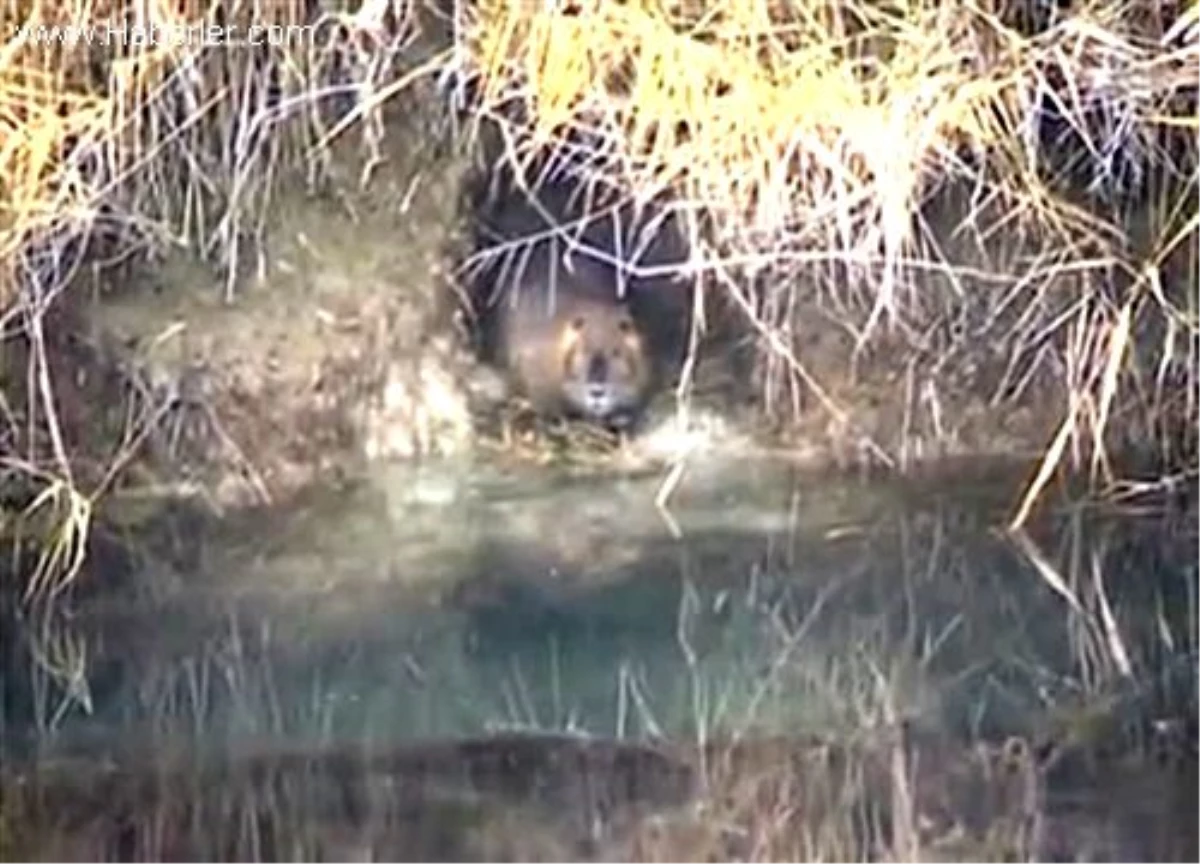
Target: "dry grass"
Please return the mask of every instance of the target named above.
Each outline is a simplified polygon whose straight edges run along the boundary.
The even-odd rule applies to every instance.
[[[207,1],[164,5],[77,0],[67,3],[13,0],[0,6],[0,28],[5,38],[0,55],[0,327],[7,343],[23,345],[0,385],[6,470],[70,487],[90,502],[105,490],[130,455],[126,447],[109,466],[84,473],[64,442],[54,343],[56,300],[85,262],[111,268],[136,255],[155,256],[170,246],[193,248],[224,275],[226,297],[234,292],[239,275],[261,266],[258,244],[276,181],[283,171],[299,166],[316,183],[329,156],[322,144],[334,137],[332,101],[344,109],[356,106],[368,149],[377,144],[380,132],[374,112],[393,77],[392,60],[419,35],[412,19],[329,13],[266,44],[246,45],[249,27],[305,23],[308,5],[299,1],[238,3],[223,12]],[[169,417],[153,405],[126,436],[136,443]],[[222,42],[201,40],[187,27],[224,26]],[[161,34],[191,33],[185,38],[135,39],[153,26]],[[128,39],[104,35],[124,25]]]
[[[80,663],[55,660],[56,616],[49,607],[76,578],[87,547],[91,512],[148,436],[171,422],[179,394],[129,405],[122,439],[104,465],[74,451],[65,433],[72,407],[62,388],[63,316],[72,314],[61,296],[90,267],[111,270],[138,256],[155,257],[170,247],[189,247],[223,274],[226,297],[234,292],[239,276],[260,265],[258,244],[277,179],[287,170],[303,170],[314,184],[323,176],[335,100],[343,111],[356,105],[364,148],[377,147],[380,131],[375,111],[394,76],[393,59],[419,36],[414,22],[392,10],[387,20],[367,14],[326,13],[309,26],[252,46],[244,42],[250,27],[305,23],[308,4],[299,0],[280,2],[145,4],[99,0],[7,0],[0,5],[0,349],[0,534],[14,551],[13,572],[25,574],[21,586],[45,671],[68,695],[78,689]],[[196,25],[225,27],[221,42],[196,36]],[[155,27],[159,39],[137,38]],[[127,39],[112,35],[124,25]]]
[[[1040,4],[964,0],[954,3],[676,2],[528,4],[497,1],[471,6],[462,23],[468,65],[479,77],[480,111],[503,124],[514,160],[532,166],[549,146],[553,165],[569,164],[589,182],[625,189],[638,202],[669,192],[695,243],[692,266],[756,323],[768,404],[793,405],[792,392],[807,387],[835,419],[842,414],[794,350],[799,301],[817,298],[864,348],[887,331],[915,359],[925,352],[951,363],[956,343],[925,338],[940,327],[979,312],[987,321],[968,337],[995,343],[1008,371],[1021,370],[1006,399],[1030,398],[1025,383],[1039,375],[1054,380],[1062,420],[1013,522],[1020,526],[1050,476],[1067,461],[1112,480],[1107,451],[1111,440],[1154,440],[1169,463],[1194,465],[1194,453],[1179,453],[1178,428],[1195,426],[1196,310],[1196,132],[1197,13],[1170,5],[1096,1],[1030,26]],[[951,185],[968,191],[968,201],[943,226],[912,218],[928,195]]]
[[[1114,428],[1155,444],[1181,472],[1195,471],[1194,450],[1180,449],[1172,421],[1195,427],[1200,320],[1195,300],[1197,8],[1097,0],[1033,28],[1021,23],[1037,3],[964,0],[955,3],[659,2],[534,4],[489,0],[459,7],[459,48],[397,80],[394,59],[419,37],[400,5],[367,3],[358,14],[323,12],[316,37],[250,50],[247,46],[35,44],[9,39],[13,27],[128,21],[164,26],[217,21],[210,3],[156,4],[6,0],[0,17],[0,333],[27,346],[27,365],[0,371],[0,446],[5,474],[4,513],[56,512],[30,591],[50,597],[76,575],[91,509],[113,474],[86,485],[61,435],[51,342],[55,301],[86,260],[113,262],[184,244],[220,268],[229,297],[241,272],[257,266],[256,244],[277,178],[297,164],[319,181],[330,140],[345,131],[322,106],[345,99],[369,149],[382,133],[374,107],[415,75],[447,69],[480,79],[478,116],[500,120],[519,159],[531,160],[546,148],[582,167],[587,181],[622,188],[640,202],[669,191],[694,243],[694,269],[756,323],[767,406],[794,404],[791,392],[822,387],[795,349],[798,302],[817,300],[866,348],[882,334],[899,334],[907,350],[947,359],[960,342],[996,341],[1015,382],[999,399],[1033,398],[1025,383],[1041,375],[1056,383],[1062,421],[1012,523],[1024,523],[1053,474],[1067,461],[1112,478],[1105,438]],[[969,206],[949,240],[913,214],[925,197],[945,185],[969,190]],[[223,24],[302,22],[305,2],[235,3]],[[947,339],[927,338],[979,299],[987,325]],[[1050,126],[1070,136],[1071,165],[1046,137]],[[163,417],[157,409],[140,419],[133,441]]]
[[[909,352],[951,356],[954,345],[924,337],[985,292],[994,327],[971,335],[998,342],[1023,383],[1041,371],[1058,382],[1062,420],[1014,523],[1022,522],[1047,479],[1067,460],[1107,473],[1106,429],[1146,418],[1194,420],[1197,315],[1186,285],[1196,264],[1195,92],[1197,12],[1107,0],[1030,26],[1040,4],[975,0],[952,3],[668,2],[534,4],[490,1],[456,7],[458,47],[414,74],[443,69],[479,77],[479,115],[501,120],[517,157],[529,161],[550,149],[582,169],[586,180],[625,189],[639,202],[668,191],[695,244],[694,268],[756,323],[767,406],[793,406],[798,388],[815,392],[834,418],[844,415],[795,351],[798,301],[816,297],[865,348],[883,331],[900,334]],[[325,12],[312,30],[271,46],[119,43],[104,46],[11,40],[0,55],[0,113],[9,132],[1,149],[0,308],[6,332],[22,331],[34,347],[30,373],[49,435],[16,435],[27,461],[73,483],[71,460],[56,433],[55,393],[44,349],[45,312],[92,244],[119,256],[190,244],[223,271],[229,296],[240,272],[257,266],[255,245],[277,176],[289,165],[306,164],[317,179],[331,138],[344,131],[321,103],[341,98],[355,105],[368,147],[381,133],[372,109],[412,77],[397,79],[391,60],[418,37],[417,23],[386,4],[368,4],[358,13]],[[305,3],[245,2],[221,18],[201,0],[170,8],[98,2],[14,2],[3,8],[3,29],[108,23],[181,28],[196,23],[289,25],[304,21]],[[946,184],[971,190],[969,205],[949,242],[913,215],[924,198]],[[1044,140],[1050,127],[1071,135],[1071,166]],[[946,245],[978,247],[986,260],[965,263]],[[1160,429],[1138,428],[1130,438],[1149,433],[1165,451],[1178,444]],[[984,262],[993,270],[989,291],[974,289]],[[1007,398],[1026,395],[1019,381]]]

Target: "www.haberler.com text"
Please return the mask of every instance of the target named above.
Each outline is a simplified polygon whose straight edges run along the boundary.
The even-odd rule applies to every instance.
[[[11,35],[15,41],[36,45],[73,47],[83,45],[135,47],[192,47],[250,45],[283,46],[310,39],[314,28],[310,25],[284,24],[240,25],[194,24],[131,24],[124,21],[81,25],[24,25],[15,27]]]

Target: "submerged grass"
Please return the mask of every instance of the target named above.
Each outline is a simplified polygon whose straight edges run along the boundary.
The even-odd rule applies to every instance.
[[[638,650],[625,659],[600,650],[600,668],[617,673],[631,719],[609,731],[603,718],[584,711],[587,665],[563,661],[538,676],[532,654],[474,631],[467,610],[399,629],[395,604],[360,600],[348,613],[333,595],[265,608],[248,594],[204,608],[190,592],[151,612],[154,621],[186,619],[185,627],[132,628],[123,609],[107,627],[96,617],[75,622],[105,654],[111,690],[96,697],[121,708],[129,738],[108,749],[114,764],[95,766],[90,742],[40,738],[32,759],[0,771],[13,857],[215,857],[257,860],[394,855],[417,848],[429,860],[557,855],[559,860],[1036,860],[1128,854],[1187,860],[1187,761],[1196,762],[1176,711],[1194,705],[1195,617],[1164,596],[1187,578],[1149,579],[1163,557],[1181,564],[1183,543],[1114,521],[1065,518],[1028,541],[1038,561],[1005,567],[1002,538],[987,537],[949,503],[868,522],[856,539],[819,549],[806,534],[684,556],[689,580],[662,641],[679,643],[671,674],[655,673],[652,652]],[[1040,590],[1036,568],[1054,570],[1074,602]],[[1146,730],[1183,734],[1163,762]],[[529,650],[538,648],[523,604],[513,604]],[[745,638],[723,640],[744,628],[761,635],[748,657]],[[630,578],[625,609],[648,573]],[[1188,692],[1156,696],[1170,678]],[[610,678],[591,685],[613,698]],[[473,730],[454,725],[467,711]],[[720,607],[716,629],[704,615]]]

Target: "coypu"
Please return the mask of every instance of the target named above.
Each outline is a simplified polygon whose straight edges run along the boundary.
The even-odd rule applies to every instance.
[[[471,295],[482,357],[508,378],[508,383],[528,399],[539,414],[581,419],[613,429],[634,427],[657,390],[679,363],[691,305],[687,287],[666,276],[642,276],[632,264],[661,267],[687,259],[674,223],[641,243],[633,230],[642,215],[585,201],[577,181],[547,180],[532,193],[514,183],[476,198],[476,251],[490,263],[474,279]],[[623,277],[627,291],[617,292]],[[625,253],[639,247],[642,254]]]
[[[644,333],[629,303],[617,296],[616,275],[612,268],[578,254],[569,263],[553,253],[554,242],[536,248],[518,276],[505,287],[495,304],[496,358],[539,413],[581,419],[616,428],[626,427],[636,420],[651,394],[652,368]]]

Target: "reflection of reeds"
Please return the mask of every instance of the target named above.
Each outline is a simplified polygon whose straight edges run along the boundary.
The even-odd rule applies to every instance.
[[[30,695],[38,734],[49,737],[55,734],[63,720],[76,708],[87,714],[92,713],[93,707],[88,679],[89,658],[86,638],[64,618],[62,608],[51,602],[37,602],[26,607],[28,614],[20,623],[22,634],[28,643]]]
[[[7,785],[6,811],[24,815],[14,845],[27,854],[65,853],[67,861],[87,857],[273,860],[292,857],[316,860],[370,852],[376,860],[400,855],[439,860],[495,854],[495,844],[537,844],[543,836],[573,858],[594,842],[593,832],[649,809],[676,806],[687,799],[692,781],[689,767],[645,746],[553,736],[507,736],[475,741],[444,742],[387,750],[318,748],[287,753],[227,753],[209,760],[155,758],[105,770],[92,767],[44,765],[23,783]],[[524,816],[505,827],[506,813]]]
[[[302,597],[280,609],[186,600],[186,625],[153,632],[124,624],[101,631],[108,669],[120,668],[121,690],[92,697],[121,703],[132,727],[157,753],[196,748],[195,768],[153,767],[159,756],[124,757],[102,793],[81,791],[49,765],[41,783],[67,802],[42,814],[75,813],[63,833],[85,845],[71,856],[93,855],[125,830],[147,855],[166,855],[172,843],[196,856],[212,849],[246,858],[280,856],[278,837],[297,837],[305,857],[430,843],[428,855],[467,855],[466,848],[504,849],[535,840],[570,857],[806,859],[1043,857],[1032,852],[1116,805],[1099,793],[1072,816],[1046,803],[1045,765],[1106,791],[1104,771],[1118,770],[1151,785],[1158,765],[1131,736],[1155,705],[1169,717],[1195,697],[1179,672],[1195,659],[1194,614],[1170,608],[1179,577],[1133,582],[1126,574],[1181,564],[1166,527],[1072,517],[1040,529],[1033,543],[1079,611],[1035,574],[1011,569],[1011,545],[982,529],[1000,518],[962,514],[957,496],[915,512],[874,516],[825,546],[797,534],[688,554],[676,618],[661,627],[664,643],[674,640],[687,672],[650,655],[613,657],[609,666],[617,678],[614,734],[665,737],[651,757],[633,743],[584,743],[557,730],[596,730],[599,721],[578,711],[590,689],[553,643],[533,634],[509,663],[503,643],[478,641],[475,659],[464,656],[471,618],[447,619],[444,635],[424,630],[409,659],[380,681],[369,657],[396,656],[395,631],[407,629],[393,603],[371,602],[324,617]],[[390,743],[409,723],[406,712],[439,717],[436,701],[472,705],[478,727],[518,727],[535,732],[466,745]],[[626,818],[610,800],[654,782],[625,776],[620,753],[666,778],[678,764],[697,780],[687,804]],[[360,724],[372,742],[361,752],[323,743],[287,754],[248,756],[244,739],[340,741]],[[1022,729],[1036,745],[958,744],[951,727]],[[604,585],[614,607],[636,606],[636,573],[625,587]],[[1092,754],[1116,748],[1132,753],[1120,767],[1091,767]],[[596,605],[605,597],[581,586],[563,604]],[[1140,806],[1159,821],[1173,804],[1156,800]],[[1174,773],[1163,773],[1165,791],[1181,786]],[[1186,841],[1163,824],[1163,843]],[[353,778],[349,793],[328,774]],[[751,566],[754,577],[730,581]],[[653,578],[666,578],[658,557]]]
[[[1112,512],[1091,521],[1076,511],[1060,519],[1061,531],[1035,540],[1021,530],[1008,534],[1020,556],[1062,602],[1061,624],[1072,667],[1059,677],[1040,672],[1047,710],[1041,723],[1045,740],[1054,742],[1045,767],[1051,788],[1070,788],[1058,801],[1061,814],[1046,842],[1073,845],[1081,857],[1099,854],[1096,849],[1113,843],[1113,856],[1147,855],[1129,850],[1132,837],[1156,850],[1152,855],[1179,860],[1194,858],[1197,840],[1190,817],[1180,820],[1180,814],[1195,809],[1196,771],[1195,682],[1197,607],[1189,570],[1196,529],[1191,505],[1175,514],[1153,506]],[[1086,789],[1124,789],[1124,794],[1094,795],[1099,814],[1085,812]],[[1142,550],[1129,545],[1127,519],[1141,521]],[[1180,574],[1165,583],[1159,578],[1163,570]]]
[[[680,541],[647,528],[650,509],[632,510],[619,488],[611,505],[595,489],[588,508],[571,508],[579,523],[571,544],[538,535],[538,526],[579,488],[564,487],[557,498],[472,512],[490,526],[474,557],[462,548],[446,553],[475,580],[454,589],[455,569],[439,567],[435,551],[422,547],[387,559],[398,573],[414,568],[446,570],[444,593],[376,579],[370,548],[391,549],[387,524],[374,519],[350,536],[366,560],[349,562],[337,596],[310,595],[323,584],[292,575],[292,557],[308,572],[311,561],[346,552],[335,538],[289,549],[273,564],[220,554],[211,576],[193,575],[191,589],[145,589],[163,604],[132,614],[135,624],[150,615],[157,627],[124,626],[125,613],[54,621],[105,647],[99,659],[113,671],[104,701],[122,700],[127,718],[172,735],[324,735],[362,710],[381,719],[409,698],[414,718],[443,710],[480,725],[494,721],[531,729],[596,728],[597,718],[579,715],[579,704],[615,699],[602,729],[615,734],[688,729],[703,743],[710,733],[811,728],[828,732],[933,715],[969,716],[972,725],[1028,728],[1044,704],[1079,695],[1103,705],[1111,695],[1171,684],[1168,702],[1178,707],[1188,699],[1180,672],[1195,654],[1195,609],[1183,593],[1187,527],[1078,515],[1027,535],[1040,557],[1026,571],[1006,537],[985,533],[1002,514],[988,494],[991,510],[964,514],[958,489],[953,500],[901,499],[895,514],[865,499],[857,503],[858,529],[825,540],[804,527],[828,520],[829,493],[800,499],[791,530],[761,535],[688,530]],[[371,645],[391,644],[404,631],[404,662],[371,690],[376,707],[355,708],[332,697],[342,674],[377,676],[366,660]],[[596,643],[596,658],[558,654],[574,626],[587,631],[599,620],[619,641]],[[236,585],[248,565],[265,591],[292,586],[277,599],[216,600]],[[656,633],[651,655],[633,655],[619,633]],[[86,679],[86,664],[57,663],[63,684]],[[558,618],[554,632],[531,631],[542,608]],[[304,710],[290,693],[298,679],[314,690]],[[431,620],[418,611],[439,595],[448,612]],[[343,674],[327,664],[348,646],[356,648]],[[443,696],[452,691],[465,701],[452,711]],[[357,571],[369,582],[347,594]],[[55,638],[36,653],[53,658]],[[292,611],[316,602],[305,618]]]
[[[4,857],[29,856],[39,860],[146,859],[337,860],[463,860],[477,857],[534,860],[1036,860],[1084,849],[1107,857],[1130,847],[1172,857],[1189,848],[1187,829],[1126,839],[1116,834],[1082,839],[1062,835],[1102,827],[1103,811],[1056,807],[1046,796],[1046,776],[1037,756],[1022,739],[960,747],[901,728],[848,743],[801,737],[773,737],[737,742],[716,738],[705,746],[648,745],[555,735],[510,735],[396,748],[322,747],[146,757],[104,767],[74,763],[41,763],[32,774],[3,774]],[[1170,798],[1180,783],[1175,767],[1148,770],[1138,783],[1159,783],[1165,808],[1152,816],[1165,829],[1175,812]]]

